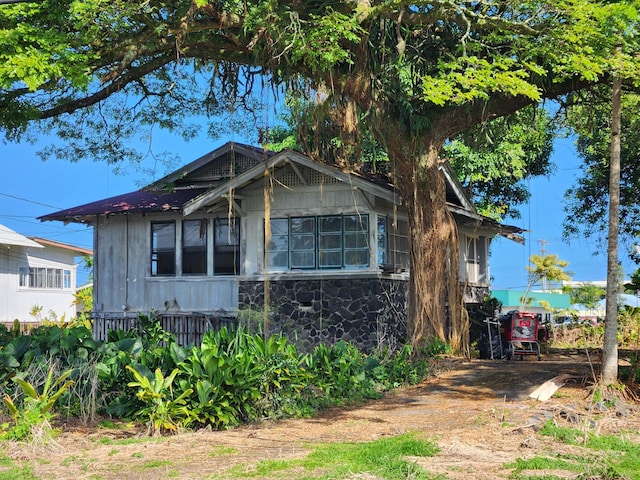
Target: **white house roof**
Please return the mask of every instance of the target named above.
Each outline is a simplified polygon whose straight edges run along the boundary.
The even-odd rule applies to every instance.
[[[44,248],[43,246],[28,238],[22,235],[21,235],[5,226],[0,224],[0,245],[15,246],[19,246],[39,248]]]

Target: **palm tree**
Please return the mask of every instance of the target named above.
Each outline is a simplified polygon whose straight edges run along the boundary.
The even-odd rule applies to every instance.
[[[559,259],[557,254],[539,255],[531,255],[529,260],[532,265],[525,267],[529,274],[528,282],[525,294],[521,300],[521,310],[530,302],[529,295],[530,291],[536,283],[541,282],[543,291],[546,291],[548,281],[562,281],[571,279],[571,273],[564,270],[569,264],[567,261]]]

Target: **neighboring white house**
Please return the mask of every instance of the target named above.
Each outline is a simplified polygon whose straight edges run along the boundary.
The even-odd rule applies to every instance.
[[[405,333],[406,301],[410,241],[405,210],[389,178],[342,170],[289,149],[276,154],[238,143],[228,143],[141,190],[46,215],[39,219],[86,223],[94,227],[94,327],[99,338],[118,325],[109,320],[155,310],[168,320],[162,325],[175,330],[179,321],[188,329],[200,331],[212,322],[233,318],[242,309],[259,313],[265,303],[265,285],[271,313],[270,329],[296,338],[303,346],[345,339],[369,349],[382,339],[403,341]],[[522,230],[502,225],[478,214],[446,162],[441,169],[447,184],[447,202],[460,230],[461,283],[468,304],[481,303],[489,287],[489,244],[494,235],[516,236]]]
[[[26,237],[0,224],[0,322],[7,324],[17,319],[23,322],[35,322],[39,318],[31,314],[39,309],[41,317],[62,319],[76,316],[76,308],[73,304],[76,287],[76,256],[92,255],[91,250],[35,237]]]

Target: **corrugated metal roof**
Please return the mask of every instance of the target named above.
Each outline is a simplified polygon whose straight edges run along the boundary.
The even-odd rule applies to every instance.
[[[37,218],[42,221],[56,220],[61,221],[79,221],[100,215],[135,213],[147,213],[158,212],[181,211],[183,205],[190,200],[205,192],[207,188],[187,189],[170,192],[164,191],[138,191],[112,197],[63,210]]]

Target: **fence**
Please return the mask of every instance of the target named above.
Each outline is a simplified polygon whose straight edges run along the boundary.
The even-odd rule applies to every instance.
[[[19,322],[4,322],[0,322],[3,325],[9,330],[14,330],[17,326],[21,334],[28,334],[34,329],[41,325],[41,322],[37,321],[29,322],[25,322],[21,321]]]
[[[223,327],[235,328],[237,320],[233,314],[219,314],[197,313],[189,313],[155,314],[163,330],[176,335],[176,339],[179,344],[184,346],[191,345],[200,345],[205,333],[211,330],[217,330]],[[140,321],[137,314],[97,314],[92,315],[93,323],[93,332],[95,340],[107,341],[110,331],[123,331],[138,330],[140,326]]]

